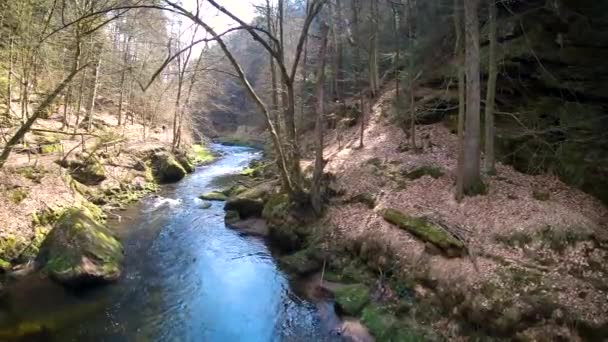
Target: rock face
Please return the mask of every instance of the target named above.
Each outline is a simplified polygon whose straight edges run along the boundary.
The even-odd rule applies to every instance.
[[[382,211],[383,218],[390,223],[394,224],[401,228],[406,230],[423,241],[430,243],[441,250],[446,255],[449,257],[461,256],[465,254],[465,247],[463,243],[452,236],[442,228],[431,222],[423,218],[415,217],[411,217],[395,209],[388,208]]]
[[[114,281],[118,279],[121,273],[121,264],[123,257],[123,246],[108,228],[96,221],[84,210],[73,208],[65,211],[41,245],[39,254],[36,260],[36,264],[53,279],[68,286],[77,286]]]
[[[608,107],[608,35],[605,26],[608,21],[608,5],[605,1],[589,0],[557,0],[548,2],[543,0],[515,1],[508,5],[510,11],[500,10],[498,22],[498,58],[500,71],[497,83],[497,107],[502,114],[496,116],[496,153],[501,160],[512,165],[520,172],[531,173],[552,172],[567,184],[578,187],[608,204],[608,151],[604,137],[608,126],[606,111]],[[488,43],[481,49],[482,73],[487,71]],[[486,38],[488,27],[483,27],[481,34]],[[450,80],[456,81],[455,73],[451,70]],[[486,80],[488,75],[483,75],[482,80]]]
[[[172,154],[168,152],[160,152],[155,154],[152,158],[152,165],[155,178],[161,183],[171,183],[176,182],[184,178],[187,172],[184,168]]]

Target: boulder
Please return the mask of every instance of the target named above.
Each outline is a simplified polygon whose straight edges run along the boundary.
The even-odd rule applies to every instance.
[[[218,191],[212,191],[207,193],[206,193],[199,196],[200,200],[215,201],[225,201],[229,198],[223,193]]]
[[[226,202],[224,210],[230,210],[238,212],[242,218],[257,217],[261,216],[264,207],[264,203],[261,199],[257,199],[241,198],[237,197],[237,198],[230,199]]]
[[[171,183],[176,182],[184,178],[187,172],[184,168],[178,161],[172,153],[166,152],[160,152],[155,154],[152,158],[152,162],[153,172],[156,179],[161,183]]]
[[[268,182],[257,185],[257,186],[239,193],[239,194],[228,199],[225,206],[225,210],[233,210],[238,212],[241,218],[257,217],[261,217],[264,209],[264,206],[266,202],[274,192],[275,188],[274,182]]]
[[[238,212],[237,211],[227,210],[225,214],[225,223],[229,225],[233,224],[241,220]]]
[[[286,272],[302,276],[310,274],[321,269],[323,265],[323,259],[319,250],[313,247],[310,247],[285,256],[280,257],[278,261],[280,265]]]
[[[104,168],[98,158],[94,156],[83,156],[82,160],[72,161],[69,163],[68,167],[70,171],[70,175],[78,182],[86,185],[98,185],[107,178]]]
[[[36,259],[36,264],[53,279],[67,286],[78,286],[109,282],[117,280],[121,273],[121,264],[123,257],[123,247],[112,231],[92,218],[87,211],[76,208],[66,209],[40,247],[40,251]]]

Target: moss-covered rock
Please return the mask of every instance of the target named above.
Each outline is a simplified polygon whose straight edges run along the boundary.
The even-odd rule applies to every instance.
[[[192,156],[185,152],[179,152],[181,153],[176,153],[175,157],[178,162],[183,168],[187,173],[191,173],[195,171],[195,167],[194,160]]]
[[[426,166],[421,166],[414,169],[408,172],[405,172],[404,176],[408,179],[413,180],[418,179],[424,176],[429,176],[435,179],[441,178],[444,174],[442,169],[438,167],[429,165],[424,165]]]
[[[366,305],[370,302],[370,292],[368,287],[363,284],[351,284],[349,285],[345,285],[338,288],[334,291],[335,301],[341,311],[350,316],[358,316]]]
[[[256,199],[242,198],[239,197],[235,198],[227,199],[224,210],[230,210],[237,211],[242,218],[255,217],[261,216],[264,206],[264,201],[260,199]]]
[[[68,167],[70,171],[70,175],[77,181],[83,184],[88,185],[98,185],[107,178],[105,170],[100,161],[97,157],[93,156],[83,156],[82,160],[77,160],[69,162]]]
[[[309,247],[289,255],[283,256],[279,258],[279,264],[283,269],[289,273],[299,275],[306,275],[312,273],[321,269],[323,261],[319,250],[313,247]]]
[[[454,237],[444,229],[424,218],[418,217],[411,217],[395,209],[389,208],[381,212],[384,219],[390,223],[394,224],[406,230],[423,241],[431,243],[437,247],[449,257],[461,256],[467,253],[463,242]]]
[[[174,155],[168,152],[160,152],[155,154],[152,158],[152,168],[155,179],[160,183],[171,183],[176,182],[184,178],[187,173],[183,166],[178,162]]]
[[[241,220],[239,213],[236,211],[229,210],[225,212],[225,223],[230,225]]]
[[[256,217],[262,216],[265,203],[275,191],[275,187],[273,182],[266,183],[263,183],[239,193],[239,194],[228,199],[225,206],[225,210],[233,210],[239,212],[241,218]]]
[[[199,196],[200,199],[210,201],[226,201],[228,198],[225,194],[219,191],[212,191],[203,194]]]
[[[107,282],[117,280],[121,273],[121,264],[123,257],[123,249],[122,245],[112,231],[92,218],[86,210],[72,208],[65,211],[43,242],[36,260],[37,265],[53,279],[68,286],[78,286],[90,284]]]

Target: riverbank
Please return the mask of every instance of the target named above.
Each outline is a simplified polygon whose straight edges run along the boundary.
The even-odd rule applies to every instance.
[[[417,133],[424,141],[422,152],[412,151],[402,144],[407,139],[402,131],[388,124],[383,113],[390,109],[392,94],[389,90],[375,106],[365,133],[365,148],[358,148],[358,127],[341,132],[331,131],[325,151],[330,176],[328,209],[324,217],[316,222],[305,208],[293,207],[275,186],[273,191],[248,190],[231,196],[242,203],[253,200],[268,225],[268,238],[281,249],[278,258],[280,266],[296,278],[307,277],[316,273],[323,274],[323,279],[346,284],[345,290],[337,291],[318,282],[318,290],[334,298],[344,317],[357,316],[379,341],[423,339],[516,338],[523,340],[598,340],[608,335],[608,268],[607,209],[597,200],[549,175],[526,175],[499,163],[496,175],[487,178],[488,194],[469,197],[459,203],[453,200],[455,176],[456,136],[439,124],[418,127]]]
[[[60,116],[38,120],[32,131],[26,135],[24,144],[13,153],[0,173],[0,220],[3,224],[0,230],[0,268],[7,273],[16,265],[26,264],[36,257],[39,247],[61,214],[70,208],[84,208],[103,219],[107,217],[120,218],[122,210],[129,204],[158,189],[158,184],[177,181],[193,170],[195,165],[212,161],[214,157],[204,145],[191,145],[172,153],[171,136],[160,127],[146,128],[137,122],[132,122],[119,127],[114,116],[100,114],[95,121],[94,129],[90,132],[76,130],[62,131]]]

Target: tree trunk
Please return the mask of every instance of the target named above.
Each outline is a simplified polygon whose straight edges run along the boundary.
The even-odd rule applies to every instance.
[[[365,113],[363,87],[361,80],[362,70],[361,59],[361,55],[360,51],[361,47],[359,27],[359,17],[360,5],[359,0],[352,0],[353,24],[353,36],[355,39],[355,49],[354,53],[355,75],[354,87],[358,92],[360,111],[360,127],[359,148],[364,148],[364,133],[366,117]]]
[[[6,96],[7,106],[5,114],[6,114],[6,117],[9,117],[11,112],[12,84],[13,62],[13,51],[14,39],[11,35],[9,38],[10,43],[9,44],[9,55],[8,60],[7,77],[7,81]]]
[[[410,43],[410,47],[409,70],[408,74],[409,84],[409,94],[410,128],[410,141],[413,153],[417,153],[416,138],[416,114],[415,91],[415,81],[414,71],[415,65],[413,55],[413,44],[415,43]],[[411,2],[412,1],[408,1],[408,34],[410,38],[410,42],[413,42],[415,35],[413,23],[414,17],[413,12],[413,8]]]
[[[322,42],[320,47],[319,54],[317,61],[318,65],[317,73],[316,88],[315,92],[317,99],[315,127],[316,142],[315,161],[311,191],[311,203],[314,210],[317,215],[321,214],[323,210],[323,203],[321,186],[323,175],[323,170],[325,166],[325,161],[323,157],[324,145],[323,129],[324,123],[324,90],[325,68],[325,61],[329,29],[327,25],[323,25],[321,32]]]
[[[466,87],[465,80],[465,73],[463,65],[464,60],[463,51],[462,27],[461,12],[461,0],[454,0],[454,21],[456,36],[455,53],[458,72],[458,100],[459,98],[457,131],[458,133],[458,153],[456,191],[455,197],[457,201],[461,201],[464,195],[464,150],[464,132],[465,110],[465,91]]]
[[[378,95],[379,87],[378,62],[378,30],[379,12],[377,7],[378,5],[376,1],[370,1],[370,17],[372,29],[369,39],[369,77],[370,97],[374,98]]]
[[[122,125],[122,117],[123,119],[122,113],[123,109],[124,93],[125,89],[124,88],[126,76],[126,73],[128,65],[128,61],[130,42],[131,37],[127,35],[124,39],[123,50],[124,48],[123,59],[123,64],[121,73],[120,84],[120,88],[118,108],[118,126]]]
[[[274,120],[277,129],[277,133],[280,137],[280,117],[279,104],[278,91],[276,70],[275,63],[273,56],[269,54],[269,65],[271,77],[272,107],[272,112]],[[266,0],[267,18],[267,22],[268,30],[270,34],[274,34],[274,28],[272,24],[272,9],[270,4],[270,0]]]
[[[40,116],[47,111],[48,107],[51,106],[55,99],[71,81],[74,77],[83,68],[80,68],[69,74],[67,78],[62,81],[45,99],[28,119],[17,131],[6,144],[5,147],[0,155],[0,168],[2,168],[6,162],[13,148],[25,135]]]
[[[93,81],[93,85],[91,91],[90,99],[86,114],[87,127],[87,131],[90,132],[92,128],[93,114],[94,112],[95,100],[97,96],[97,92],[99,80],[99,76],[101,67],[102,49],[100,48],[98,52],[98,58],[95,65]]]
[[[396,46],[395,53],[395,63],[394,61],[395,69],[395,89],[396,87],[395,102],[397,103],[401,103],[400,85],[401,77],[400,65],[401,61],[401,34],[400,30],[401,24],[400,11],[399,7],[402,5],[400,0],[397,4],[392,3],[393,17],[394,15],[393,27],[395,35],[394,37]]]
[[[485,148],[484,171],[489,174],[495,173],[495,160],[494,149],[495,135],[494,114],[497,74],[497,61],[496,57],[497,41],[497,29],[496,18],[497,12],[494,0],[489,2],[489,70],[486,99],[485,116]]]
[[[465,146],[465,154],[464,177],[463,186],[465,194],[472,195],[480,193],[483,185],[481,180],[480,171],[480,76],[479,43],[478,11],[479,0],[464,0],[465,15],[466,59],[466,80],[467,84],[466,89]]]

